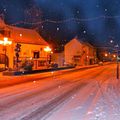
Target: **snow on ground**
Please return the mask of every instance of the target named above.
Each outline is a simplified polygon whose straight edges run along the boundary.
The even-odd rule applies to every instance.
[[[6,88],[0,89],[0,120],[21,120],[26,117],[26,119],[28,115],[29,120],[120,120],[120,86],[119,82],[115,78],[116,73],[115,72],[115,65],[113,66],[104,67],[97,68],[93,68],[89,70],[82,71],[78,71],[73,73],[57,76],[52,73],[53,77],[38,81],[33,81],[29,83],[26,83]],[[62,104],[53,104],[54,100],[60,97],[61,100],[64,94],[72,90],[72,88],[75,92],[69,97],[65,97],[65,101],[60,103]],[[50,105],[56,105],[56,107],[49,112],[46,114],[41,118],[38,116],[40,116],[39,109],[42,108],[45,113],[47,109],[49,111],[49,107],[50,107],[48,103],[53,103]],[[82,84],[84,83],[83,87],[75,91],[76,85],[78,85]],[[36,114],[32,117],[34,118],[29,118],[30,114],[35,112]],[[48,109],[47,107],[46,105],[48,105]],[[46,106],[45,110],[44,106]]]
[[[93,82],[75,94],[75,96],[71,97],[71,100],[65,104],[59,109],[56,111],[55,111],[50,115],[45,118],[45,120],[120,120],[120,87],[119,80],[118,82],[116,78],[115,80],[115,71],[111,70],[108,71],[106,70],[105,74],[100,75],[99,77],[95,78]]]
[[[42,106],[45,104],[46,104],[53,99],[54,99],[58,96],[65,91],[69,91],[69,88],[70,90],[73,85],[74,87],[73,81],[74,83],[75,79],[72,81],[68,81],[68,75],[61,76],[61,77],[56,76],[52,75],[54,76],[52,78],[48,78],[43,80],[30,82],[31,83],[26,83],[18,85],[11,87],[0,89],[0,119],[5,120],[16,120],[21,118],[34,111],[40,107],[38,106]],[[73,75],[69,75],[70,77]],[[51,73],[53,74],[55,73]],[[64,77],[64,81],[63,79]]]

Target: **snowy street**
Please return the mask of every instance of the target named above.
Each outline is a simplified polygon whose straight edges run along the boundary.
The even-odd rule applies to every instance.
[[[115,64],[111,64],[109,65],[101,66],[89,69],[81,70],[74,71],[63,74],[62,73],[61,71],[55,72],[51,72],[52,76],[37,81],[33,80],[32,82],[14,85],[14,86],[3,88],[0,89],[0,120],[120,120],[120,85],[119,83],[120,81],[116,79],[116,66]],[[33,75],[33,79],[34,77],[36,75]]]

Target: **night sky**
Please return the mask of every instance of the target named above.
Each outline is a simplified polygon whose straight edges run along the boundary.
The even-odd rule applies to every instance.
[[[6,22],[7,23],[13,25],[31,28],[38,30],[42,36],[44,38],[54,47],[55,45],[58,50],[63,48],[64,44],[66,43],[73,38],[77,36],[79,38],[85,41],[87,41],[97,46],[101,46],[104,47],[109,45],[109,41],[111,40],[115,41],[114,44],[119,44],[120,42],[120,0],[1,0],[0,3],[0,14],[4,14],[4,18]]]

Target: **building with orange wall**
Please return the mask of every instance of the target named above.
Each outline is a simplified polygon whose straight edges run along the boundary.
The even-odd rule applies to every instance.
[[[34,30],[30,29],[26,29],[13,26],[7,25],[5,23],[1,18],[0,21],[0,40],[3,41],[6,36],[8,39],[8,41],[12,41],[12,44],[10,45],[4,45],[0,44],[0,68],[5,66],[3,65],[5,64],[10,68],[14,68],[16,63],[15,47],[18,42],[21,46],[21,50],[19,54],[19,58],[21,62],[25,60],[32,60],[34,64],[33,68],[36,69],[40,69],[44,67],[45,67],[46,62],[48,59],[48,53],[45,51],[44,50],[45,47],[49,46],[47,42]],[[5,50],[6,48],[6,54],[5,52],[4,48]]]

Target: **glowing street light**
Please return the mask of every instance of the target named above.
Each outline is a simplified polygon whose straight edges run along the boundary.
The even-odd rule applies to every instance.
[[[52,53],[52,49],[48,46],[44,48],[44,51],[47,52],[47,62],[48,64],[48,61],[50,65],[51,59],[51,55],[50,57],[50,61],[49,61],[48,60],[48,55]]]
[[[114,58],[116,58],[116,55],[113,55]]]
[[[4,49],[3,50],[5,51],[4,55],[5,53],[5,68],[6,70],[6,47],[7,45],[11,45],[12,43],[12,41],[9,41],[7,37],[3,37],[5,38],[2,40],[0,40],[0,44],[4,46]]]
[[[0,44],[5,45],[3,46],[10,45],[12,44],[12,41],[8,41],[8,38],[6,37],[4,37],[4,41],[2,40],[0,40]]]
[[[117,63],[116,72],[116,78],[119,79],[119,45],[117,44],[113,46],[116,48],[116,55],[112,56],[115,57],[116,57],[116,65]],[[110,43],[113,43],[115,41],[111,40]]]
[[[45,49],[44,47],[44,51],[49,53],[50,51],[51,53],[51,49],[48,45]]]
[[[105,53],[105,57],[109,56],[107,55],[109,54]]]

